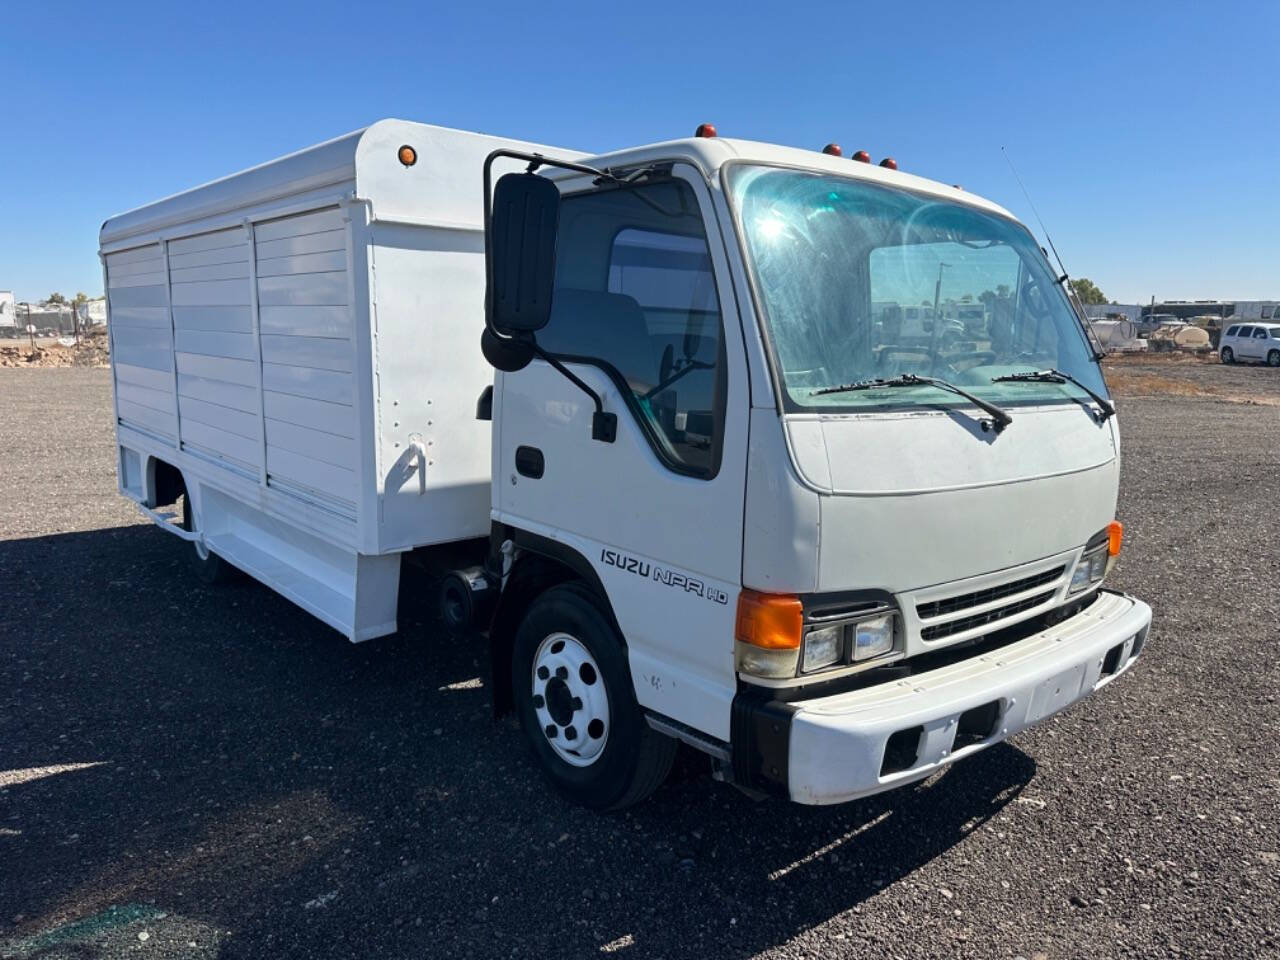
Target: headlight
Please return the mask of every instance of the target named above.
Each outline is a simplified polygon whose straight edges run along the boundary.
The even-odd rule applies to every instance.
[[[842,651],[843,628],[838,626],[829,626],[810,629],[805,635],[801,672],[807,673],[835,663],[840,659]]]
[[[770,594],[744,589],[739,596],[735,633],[735,661],[739,673],[764,679],[786,680],[859,665],[896,653],[897,615],[889,605],[862,605],[833,611],[828,605],[811,618],[806,615],[801,598],[793,594]]]
[[[884,655],[892,651],[894,644],[894,627],[895,617],[892,613],[859,621],[854,625],[853,662],[860,662]]]
[[[1074,594],[1101,583],[1107,571],[1109,555],[1106,542],[1102,546],[1094,548],[1082,556],[1073,571],[1068,589],[1068,594]]]

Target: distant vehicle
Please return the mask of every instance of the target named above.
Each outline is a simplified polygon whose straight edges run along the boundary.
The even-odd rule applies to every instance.
[[[962,326],[964,332],[973,333],[985,332],[987,319],[986,314],[986,308],[983,303],[977,304],[961,304],[956,307],[954,319]]]
[[[1280,367],[1280,325],[1266,324],[1237,324],[1229,327],[1221,338],[1220,357],[1223,363],[1230,364],[1240,361],[1261,361],[1272,367]]]
[[[1160,327],[1169,324],[1175,324],[1183,322],[1178,316],[1171,314],[1148,314],[1140,317],[1136,324],[1136,332],[1139,337],[1145,337]]]

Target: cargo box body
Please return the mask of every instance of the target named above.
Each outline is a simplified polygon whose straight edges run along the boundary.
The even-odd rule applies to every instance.
[[[107,220],[99,236],[108,304],[122,493],[149,509],[165,502],[175,468],[198,517],[198,534],[212,551],[267,583],[355,641],[394,631],[400,554],[409,549],[485,536],[490,514],[490,429],[475,417],[477,400],[493,377],[477,346],[483,325],[484,253],[480,172],[486,155],[501,147],[540,151],[552,148],[390,119],[329,142]],[[401,146],[413,148],[415,163],[402,163]]]

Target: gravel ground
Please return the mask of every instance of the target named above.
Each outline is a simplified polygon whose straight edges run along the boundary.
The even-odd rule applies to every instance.
[[[1123,399],[1126,549],[1113,583],[1150,601],[1157,619],[1139,666],[1096,698],[919,786],[828,810],[753,801],[709,779],[699,758],[684,755],[671,782],[641,808],[607,817],[567,806],[544,786],[512,723],[490,719],[481,648],[445,639],[423,607],[407,600],[400,635],[355,647],[254,582],[207,589],[186,574],[186,546],[139,522],[115,493],[107,370],[0,370],[7,419],[0,423],[0,584],[0,956],[451,957],[1075,957],[1280,956],[1280,786],[1275,509],[1280,432],[1277,409],[1184,398]]]

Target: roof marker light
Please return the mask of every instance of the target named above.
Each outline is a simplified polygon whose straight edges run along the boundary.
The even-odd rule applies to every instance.
[[[712,123],[702,123],[697,128],[695,132],[695,137],[702,138],[714,138],[718,136],[716,128]]]
[[[406,145],[402,145],[398,151],[398,160],[406,167],[413,166],[417,160],[417,155],[416,151],[412,146]]]
[[[829,143],[823,147],[821,152],[824,154],[839,157],[843,155],[842,149],[840,145],[835,143]]]
[[[898,170],[898,165],[895,159],[891,157],[886,157],[880,161],[879,166],[893,170]]]
[[[860,150],[852,155],[851,159],[858,162],[869,163],[871,162],[871,157],[868,151],[864,150]]]

